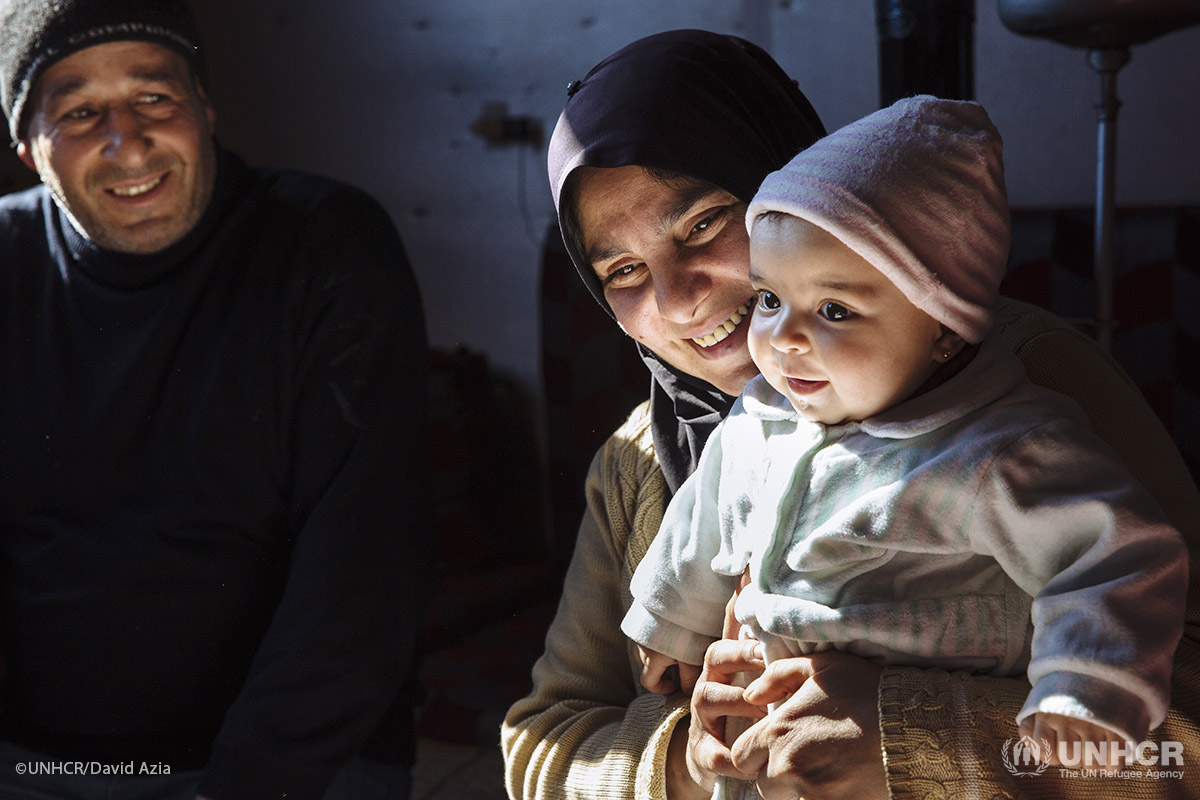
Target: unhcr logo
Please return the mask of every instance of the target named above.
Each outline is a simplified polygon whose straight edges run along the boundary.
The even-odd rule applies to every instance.
[[[1037,740],[1024,736],[1019,739],[1007,738],[1001,749],[1002,760],[1007,770],[1015,776],[1041,776],[1051,764],[1057,767],[1057,773],[1061,778],[1183,779],[1183,743],[1176,741],[1145,741],[1135,744],[1117,741],[1103,742],[1059,742],[1056,751],[1047,740]]]
[[[1023,736],[1019,739],[1007,738],[1001,749],[1001,755],[1005,768],[1012,774],[1016,776],[1031,776],[1043,774],[1050,764],[1051,746],[1047,740],[1035,740],[1027,736]]]

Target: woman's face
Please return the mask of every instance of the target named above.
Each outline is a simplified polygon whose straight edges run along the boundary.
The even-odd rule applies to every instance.
[[[605,297],[623,330],[677,369],[704,380],[728,394],[737,395],[757,370],[750,358],[746,334],[756,295],[749,283],[749,241],[744,222],[745,204],[724,190],[686,178],[663,180],[634,165],[610,169],[586,167],[579,170],[575,192],[585,257],[601,281]]]

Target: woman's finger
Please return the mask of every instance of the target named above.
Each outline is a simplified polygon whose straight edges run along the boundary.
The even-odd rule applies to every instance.
[[[764,706],[782,700],[795,694],[809,679],[814,677],[818,671],[811,658],[803,656],[778,660],[774,662],[758,677],[749,684],[745,691],[746,700],[752,704]]]
[[[719,739],[725,740],[726,726],[725,721],[727,717],[745,717],[756,720],[765,715],[763,709],[745,702],[741,687],[700,680],[694,689],[692,695],[692,714],[706,732]]]
[[[779,660],[762,677],[750,698],[785,697],[769,715],[746,730],[731,746],[730,757],[735,770],[758,773],[757,784],[764,798],[804,797],[825,800],[870,800],[887,797],[886,779],[882,763],[877,702],[880,667],[856,656],[831,651],[810,656]]]
[[[759,719],[764,711],[746,702],[743,695],[744,673],[756,674],[764,669],[761,644],[753,640],[718,640],[708,648],[701,673],[692,693],[692,713],[703,729],[718,739],[725,740],[725,717],[732,716]]]
[[[751,780],[756,776],[742,772],[734,766],[728,746],[718,737],[714,737],[700,727],[694,715],[689,730],[688,753],[688,767],[697,783],[701,785],[711,785],[710,781],[700,780],[706,776],[721,775],[742,780]]]
[[[747,773],[757,775],[767,766],[770,755],[770,744],[777,731],[768,730],[772,726],[766,716],[745,730],[730,747],[730,758],[734,768]]]
[[[735,640],[723,639],[712,643],[706,652],[701,679],[723,683],[732,683],[732,679],[740,673],[747,672],[758,674],[765,669],[761,643],[752,639]]]

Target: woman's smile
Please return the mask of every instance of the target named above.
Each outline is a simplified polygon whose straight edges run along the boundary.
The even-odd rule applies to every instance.
[[[723,341],[736,331],[742,321],[748,317],[753,306],[754,299],[752,297],[732,312],[728,319],[719,324],[710,332],[699,337],[693,337],[692,341],[703,348],[708,348]]]
[[[674,368],[701,379],[729,395],[737,395],[757,372],[749,356],[746,321],[752,318],[753,292],[749,282],[749,242],[744,220],[745,204],[725,190],[687,177],[665,181],[636,166],[606,169],[585,167],[578,170],[577,184],[579,221],[585,251],[615,318],[628,334]]]

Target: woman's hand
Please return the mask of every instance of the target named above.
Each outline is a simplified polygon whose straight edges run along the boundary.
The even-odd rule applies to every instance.
[[[766,712],[743,699],[743,687],[736,684],[737,674],[744,672],[759,674],[764,668],[760,643],[753,640],[736,640],[722,639],[709,646],[700,677],[692,693],[691,712],[686,752],[686,768],[693,782],[710,794],[717,776],[722,775],[745,780],[753,779],[756,773],[739,771],[733,764],[730,750],[725,741],[727,717],[743,717],[753,720],[761,719]]]
[[[745,689],[745,701],[761,707],[782,701],[775,711],[746,730],[731,747],[732,768],[746,775],[757,775],[757,787],[765,800],[790,800],[799,796],[809,800],[872,800],[888,798],[879,731],[878,702],[879,666],[857,656],[832,651],[784,659],[775,662]]]
[[[690,733],[690,726],[686,718],[675,726],[667,752],[666,775],[666,800],[707,800],[711,797],[716,775],[704,775],[698,771],[694,776],[688,752]]]

